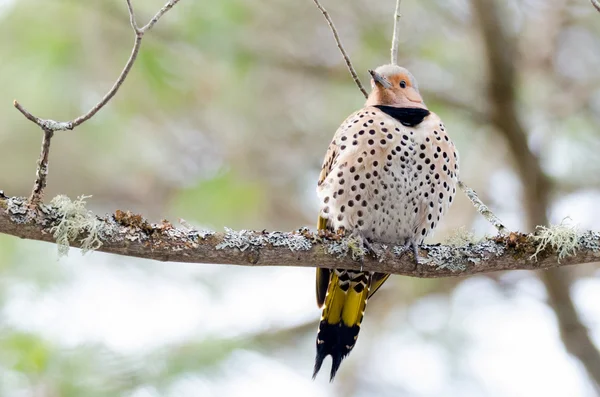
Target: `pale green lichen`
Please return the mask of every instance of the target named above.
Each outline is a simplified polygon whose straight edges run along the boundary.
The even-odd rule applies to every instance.
[[[580,245],[579,236],[576,226],[568,225],[565,218],[559,225],[552,225],[548,227],[544,226],[536,226],[537,232],[529,237],[538,243],[535,253],[529,257],[536,260],[539,253],[545,250],[548,246],[553,248],[558,254],[558,264],[564,258],[575,254]]]
[[[84,200],[92,196],[79,196],[77,200],[73,201],[64,195],[60,195],[52,199],[51,204],[55,211],[58,218],[58,224],[49,229],[57,243],[59,256],[67,255],[70,247],[70,242],[82,234],[87,234],[85,238],[81,239],[81,249],[83,255],[89,251],[98,249],[102,244],[99,238],[99,234],[102,223],[93,213],[85,208],[86,201]]]
[[[363,258],[366,253],[366,251],[361,245],[359,240],[352,237],[346,237],[337,241],[331,242],[326,245],[326,252],[329,254],[334,255],[338,258],[344,258],[349,252],[353,260],[359,260]]]
[[[461,246],[469,244],[476,244],[478,241],[473,233],[465,227],[463,225],[457,229],[453,230],[450,235],[445,241],[445,244],[455,246]]]

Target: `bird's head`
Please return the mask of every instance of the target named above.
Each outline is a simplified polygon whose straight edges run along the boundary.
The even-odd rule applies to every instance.
[[[418,85],[416,80],[412,74],[405,68],[395,65],[384,65],[372,70],[368,70],[372,77],[371,82],[372,90],[365,105],[370,106],[382,105],[398,107],[426,108],[418,89]]]

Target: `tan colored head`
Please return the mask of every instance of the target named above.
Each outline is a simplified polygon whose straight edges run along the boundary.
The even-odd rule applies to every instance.
[[[426,108],[418,89],[418,85],[416,80],[412,74],[405,68],[395,65],[382,65],[374,70],[368,70],[372,77],[371,82],[372,90],[365,105],[370,106],[383,105],[399,107]]]

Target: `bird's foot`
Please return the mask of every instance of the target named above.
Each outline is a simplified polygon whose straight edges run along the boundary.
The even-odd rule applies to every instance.
[[[414,256],[415,262],[415,266],[418,266],[420,263],[419,251],[419,247],[415,240],[410,239],[408,240],[407,240],[404,246],[405,251],[411,248]]]

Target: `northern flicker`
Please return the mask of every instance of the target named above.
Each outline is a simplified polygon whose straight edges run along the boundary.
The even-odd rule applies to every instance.
[[[409,71],[396,65],[384,65],[370,72],[372,90],[363,108],[349,116],[337,130],[325,156],[317,187],[320,207],[317,229],[348,233],[369,247],[371,242],[390,244],[402,244],[411,247],[418,263],[417,247],[436,226],[453,201],[458,180],[458,154],[439,117],[427,109],[419,92],[417,82]],[[323,308],[316,344],[317,350],[313,378],[317,375],[326,356],[332,355],[330,381],[334,378],[343,358],[349,354],[356,342],[367,301],[388,278],[388,274],[338,269],[332,270],[317,268],[316,291],[318,305]]]

